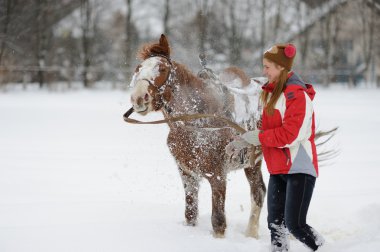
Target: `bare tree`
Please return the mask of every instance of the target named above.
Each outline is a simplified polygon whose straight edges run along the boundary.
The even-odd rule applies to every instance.
[[[326,19],[325,25],[323,27],[322,37],[324,56],[325,60],[323,65],[325,72],[325,77],[323,81],[323,86],[328,86],[329,84],[329,77],[331,73],[331,48],[331,44],[330,43],[332,34],[331,33],[331,23],[332,17],[329,15]]]
[[[164,34],[168,37],[170,37],[169,22],[169,18],[171,14],[170,11],[170,0],[165,0],[164,11],[163,24],[164,30]]]
[[[42,88],[45,82],[45,72],[46,62],[48,51],[48,40],[49,32],[48,11],[49,5],[47,0],[36,0],[36,4],[37,8],[36,9],[37,13],[36,18],[37,18],[36,22],[37,48],[37,50],[38,80],[40,88]]]
[[[306,26],[305,21],[309,15],[310,10],[308,9],[310,8],[306,8],[304,13],[301,9],[301,0],[297,0],[296,3],[297,12],[299,16],[298,19],[298,29],[303,32],[301,32],[299,37],[300,41],[300,45],[299,52],[301,59],[301,66],[305,66],[307,57],[307,53],[309,48],[310,30],[305,27]]]
[[[251,13],[249,13],[250,7],[249,2],[245,2],[241,1],[240,5],[238,5],[234,2],[229,1],[225,1],[228,13],[229,21],[228,30],[226,33],[228,37],[229,59],[230,64],[235,65],[240,65],[242,60],[241,54],[243,47],[243,30],[247,29],[248,18]],[[243,7],[245,8],[238,8]]]
[[[205,46],[207,39],[208,34],[207,33],[208,21],[207,14],[207,10],[208,0],[202,0],[199,6],[201,6],[200,7],[197,13],[199,41],[199,49],[200,53],[204,53],[206,49]]]
[[[125,55],[126,75],[126,79],[130,79],[132,75],[132,70],[133,62],[134,58],[133,53],[136,49],[138,45],[139,41],[139,36],[136,28],[134,23],[132,19],[133,13],[133,5],[134,1],[132,0],[126,0],[127,9],[126,18],[125,33],[126,31],[125,50]]]
[[[366,1],[361,1],[359,11],[361,24],[362,36],[361,35],[362,40],[363,62],[363,66],[360,70],[355,73],[358,74],[363,74],[368,82],[370,81],[370,64],[373,58],[374,33],[375,27],[375,12],[372,8],[368,8]]]
[[[322,47],[324,54],[324,58],[323,62],[321,62],[325,72],[323,83],[324,86],[329,86],[331,81],[335,81],[335,76],[334,72],[338,69],[336,68],[335,63],[337,60],[337,56],[336,51],[338,47],[338,39],[340,32],[341,25],[341,21],[337,13],[339,8],[338,6],[327,14],[324,20],[324,23],[321,34],[322,42]]]
[[[261,23],[261,43],[260,41],[261,49],[261,55],[263,55],[265,50],[266,36],[266,10],[266,0],[262,0]]]
[[[274,41],[278,41],[277,40],[281,26],[282,16],[282,1],[277,1],[277,12],[275,17],[273,29],[274,37]]]
[[[241,34],[240,35],[239,32],[238,24],[236,20],[235,5],[236,7],[235,3],[231,3],[233,4],[230,4],[228,9],[229,11],[229,16],[231,24],[230,29],[229,39],[230,53],[229,57],[231,65],[237,65],[241,59],[241,39],[242,41]]]
[[[82,79],[84,86],[84,87],[88,88],[90,84],[89,81],[89,70],[91,63],[90,59],[91,41],[90,37],[91,19],[91,5],[90,0],[81,0],[81,22],[82,36],[83,64]]]
[[[3,30],[1,35],[0,33],[0,38],[2,37],[1,41],[0,52],[0,65],[2,65],[2,59],[5,48],[5,43],[7,39],[7,36],[9,25],[11,18],[11,4],[12,0],[7,0],[5,1],[4,2],[5,16],[4,20],[5,21],[1,20],[3,23]]]

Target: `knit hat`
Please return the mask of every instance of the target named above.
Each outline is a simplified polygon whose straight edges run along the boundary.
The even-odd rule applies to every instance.
[[[288,70],[291,70],[294,58],[295,58],[296,52],[296,47],[292,44],[276,44],[264,53],[264,58],[266,58],[271,61],[283,67]]]

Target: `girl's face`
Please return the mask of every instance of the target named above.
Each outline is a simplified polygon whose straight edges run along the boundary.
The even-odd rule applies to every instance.
[[[263,60],[263,73],[268,79],[269,83],[276,82],[277,82],[281,72],[284,68],[265,58]]]

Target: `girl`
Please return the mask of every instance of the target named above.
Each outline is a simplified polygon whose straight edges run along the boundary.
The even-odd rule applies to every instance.
[[[296,238],[315,252],[324,242],[323,238],[311,227],[306,223],[306,219],[309,205],[318,173],[318,163],[315,142],[315,126],[312,102],[315,92],[312,86],[303,82],[298,75],[291,71],[296,52],[296,48],[291,44],[277,44],[264,53],[263,60],[263,71],[269,82],[264,86],[260,99],[263,104],[262,123],[261,128],[243,134],[241,138],[232,142],[235,150],[247,146],[241,141],[245,141],[256,146],[261,145],[263,154],[270,176],[268,187],[267,203],[268,211],[268,227],[271,233],[271,245],[272,251],[289,251],[287,236],[288,231]]]

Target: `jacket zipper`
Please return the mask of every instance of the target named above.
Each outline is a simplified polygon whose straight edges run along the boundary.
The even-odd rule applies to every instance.
[[[282,148],[282,152],[283,151],[285,155],[287,160],[286,165],[288,165],[290,160],[290,158],[288,154],[289,153],[287,153],[285,148]]]

